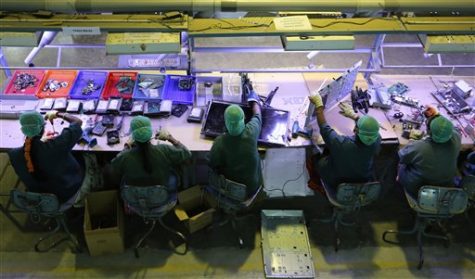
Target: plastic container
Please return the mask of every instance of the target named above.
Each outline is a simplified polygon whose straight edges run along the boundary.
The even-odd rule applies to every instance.
[[[45,71],[39,70],[18,70],[13,73],[12,77],[5,90],[5,95],[26,96],[30,96],[36,99],[35,95],[38,91],[45,75]],[[34,76],[36,80],[25,88],[24,89],[16,88],[15,84],[17,77],[22,74],[26,74]]]
[[[218,76],[196,76],[196,89],[195,106],[203,107],[207,105],[209,101],[214,100],[223,100],[223,94],[222,77]]]
[[[104,90],[102,94],[102,99],[116,98],[131,99],[133,94],[134,89],[137,76],[137,72],[110,72],[108,76],[106,85]],[[130,90],[124,90],[123,92],[119,92],[118,88],[119,84],[121,78],[131,78],[130,87],[125,84],[122,85],[123,88],[130,88]]]
[[[77,75],[77,71],[71,70],[49,70],[45,72],[45,76],[36,95],[39,98],[64,98],[69,96],[69,93],[74,85]],[[57,85],[55,91],[51,91],[47,84],[51,81],[55,81],[57,83],[63,83],[64,86],[58,87]]]
[[[180,104],[193,105],[195,94],[196,85],[196,81],[195,77],[191,76],[186,76],[170,75],[167,76],[166,87],[162,95],[162,99],[167,100],[172,100],[174,104]],[[179,88],[179,83],[181,79],[192,79],[192,83],[190,89],[184,90]]]
[[[141,74],[140,74],[138,74],[132,98],[136,100],[156,100],[161,99],[163,90],[166,86],[166,82],[167,80],[166,75]],[[161,82],[162,85],[154,89],[142,89],[139,85],[143,82]]]
[[[108,73],[100,71],[79,71],[75,84],[70,93],[70,99],[81,99],[85,100],[92,99],[99,99],[104,89],[107,78]],[[87,89],[90,80],[94,81],[92,82],[93,86],[89,89]]]

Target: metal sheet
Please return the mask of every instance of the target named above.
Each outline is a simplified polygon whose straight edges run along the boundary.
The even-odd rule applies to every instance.
[[[261,215],[262,225],[261,223],[262,246],[265,274],[267,278],[315,278],[315,271],[304,216],[302,210],[262,210]]]

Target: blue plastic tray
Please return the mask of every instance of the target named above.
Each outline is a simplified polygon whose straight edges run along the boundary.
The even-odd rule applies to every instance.
[[[167,77],[166,75],[142,74],[138,74],[137,81],[136,81],[134,89],[132,98],[138,100],[157,100],[162,98],[162,93],[164,88],[166,88]],[[141,89],[139,85],[144,79],[148,79],[155,80],[162,79],[163,83],[163,85],[157,88],[156,87],[157,92],[150,95],[148,95],[144,92]]]
[[[196,81],[195,77],[191,76],[168,75],[165,85],[165,89],[162,94],[162,99],[167,100],[172,100],[174,104],[180,104],[193,105],[195,95],[196,87]],[[189,90],[180,90],[178,85],[181,78],[193,78],[193,84]]]
[[[70,99],[82,99],[84,100],[89,99],[99,99],[104,89],[108,73],[100,71],[79,71],[79,73],[73,88],[70,93]],[[92,91],[90,94],[86,95],[81,92],[87,85],[90,79],[94,80],[94,84],[101,87],[96,90]]]

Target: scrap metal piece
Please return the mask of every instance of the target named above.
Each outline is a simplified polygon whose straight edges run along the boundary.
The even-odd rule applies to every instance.
[[[315,272],[305,220],[302,210],[261,210],[261,222],[262,248],[264,263],[265,274],[267,278],[315,278]]]

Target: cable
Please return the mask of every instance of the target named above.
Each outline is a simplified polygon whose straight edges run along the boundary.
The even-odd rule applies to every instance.
[[[357,22],[349,21],[337,21],[331,22],[325,25],[320,25],[312,24],[313,27],[320,28],[325,28],[333,25],[340,24],[344,24],[359,25],[359,26],[368,24],[368,23],[373,21],[376,20],[383,20],[392,21],[395,19],[391,18],[371,18],[361,23]]]
[[[305,168],[306,166],[304,161],[302,168],[302,171],[299,176],[295,177],[297,178],[287,180],[282,186],[281,188],[267,189],[269,188],[264,187],[264,190],[269,192],[276,191],[280,191],[282,194],[284,198],[286,198],[285,189],[286,185],[290,182],[298,181],[302,176],[305,172]]]

